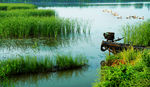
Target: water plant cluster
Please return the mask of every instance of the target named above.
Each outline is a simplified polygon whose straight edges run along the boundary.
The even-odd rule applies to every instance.
[[[99,79],[94,83],[93,87],[149,87],[150,85],[150,64],[150,50],[138,51],[132,48],[125,51],[121,52],[115,55],[107,56],[106,61],[110,63],[108,67],[107,63],[106,66],[102,66],[101,72],[100,70],[99,72]]]
[[[80,32],[86,33],[86,29],[81,30],[82,23],[76,20],[70,19],[61,18],[57,16],[55,11],[53,10],[46,10],[28,9],[19,9],[15,10],[5,11],[0,11],[0,38],[24,38],[41,37],[46,37],[55,38],[59,36],[59,37],[68,36],[68,35],[78,33],[76,34],[82,33]],[[4,3],[1,5],[5,5]],[[22,4],[21,5],[22,7]]]
[[[138,23],[134,25],[129,25],[129,24],[123,27],[123,31],[124,43],[126,43],[134,45],[135,45],[150,46],[150,29],[149,31],[150,27],[150,20],[140,23]]]
[[[38,7],[36,6],[31,4],[17,3],[0,3],[0,10],[8,10],[21,9],[34,9]]]
[[[6,40],[21,39],[23,40],[28,39],[33,39],[48,38],[49,40],[53,39],[57,40],[59,38],[74,36],[75,34],[86,33],[85,26],[80,26],[83,24],[82,23],[76,20],[61,18],[57,16],[55,11],[53,10],[40,10],[36,9],[35,10],[36,6],[28,4],[9,4],[3,3],[1,4],[0,5],[0,38],[3,40],[8,39]],[[80,68],[88,63],[88,60],[83,56],[75,56],[75,57],[68,55],[58,55],[54,57],[44,56],[40,58],[36,56],[18,56],[15,58],[9,58],[2,60],[0,60],[0,83],[2,79],[5,85],[5,82],[7,85],[7,78],[8,80],[10,79],[6,77],[22,74],[36,73],[47,72],[54,72],[62,70],[72,69],[76,68]],[[36,43],[32,47],[35,48],[38,46],[38,42],[34,42]],[[81,28],[85,28],[83,30],[83,32]]]
[[[21,9],[17,10],[19,9],[15,10],[5,11],[0,11],[0,15],[1,19],[3,17],[27,17],[31,16],[38,17],[36,16],[41,17],[46,17],[55,16],[56,12],[53,10],[45,10],[31,9]]]
[[[44,58],[40,58],[36,56],[24,56],[26,57],[21,56],[14,58],[9,58],[4,60],[0,60],[0,77],[1,79],[12,75],[26,74],[31,73],[48,72],[53,72],[57,71],[70,69],[79,68],[87,64],[88,62],[88,60],[83,56],[79,55],[74,57],[70,55],[58,55],[56,56],[52,58],[51,58],[48,56],[47,56]]]
[[[1,22],[0,23],[0,37],[3,38],[22,38],[39,37],[53,37],[55,38],[59,36],[66,36],[73,33],[73,34],[76,33],[80,33],[80,25],[74,21],[69,19],[58,18],[53,16],[54,17],[11,17],[3,18]]]

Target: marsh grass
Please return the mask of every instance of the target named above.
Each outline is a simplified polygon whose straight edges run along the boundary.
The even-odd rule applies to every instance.
[[[17,3],[0,3],[0,10],[6,10],[4,11],[8,10],[21,9],[32,9],[36,8],[36,6],[31,4]]]
[[[81,56],[71,57],[73,56],[61,55],[57,55],[56,57],[52,58],[51,58],[47,56],[43,58],[39,58],[36,56],[24,56],[26,57],[20,56],[16,58],[9,58],[5,60],[0,60],[0,78],[3,78],[8,76],[21,74],[34,73],[47,72],[51,72],[63,70],[78,68],[83,66],[87,64],[88,63],[87,59],[84,58],[86,57]]]
[[[70,55],[71,56],[67,55],[57,55],[56,58],[56,66],[59,66],[61,70],[62,69],[65,69],[72,68],[70,69],[80,67],[82,66],[80,65],[84,66],[88,61],[85,57],[80,55],[78,57],[77,55],[75,59]]]
[[[135,45],[150,46],[150,20],[146,21],[142,23],[138,24],[140,23],[133,25],[131,25],[127,24],[127,25],[123,27],[123,31],[124,43],[127,43]]]
[[[133,49],[129,49],[126,51],[124,51],[118,54],[114,55],[112,55],[106,58],[107,62],[109,60],[115,60],[113,59],[119,60],[117,59],[122,59],[126,62],[125,64],[121,64],[114,66],[103,66],[99,72],[99,76],[97,80],[93,85],[93,87],[149,87],[150,85],[150,65],[149,67],[150,61],[150,50],[138,51]]]
[[[81,33],[77,31],[82,31],[81,27],[78,23],[78,21],[74,20],[61,18],[55,17],[51,16],[53,17],[16,17],[2,18],[0,24],[0,38],[24,38],[41,37],[53,37],[55,38],[64,36],[68,36],[72,34],[77,34]]]
[[[19,16],[24,17],[35,16],[46,17],[55,16],[55,14],[56,14],[54,10],[45,10],[31,9],[26,9],[24,10],[20,9],[22,10],[18,9],[20,10],[16,10],[4,11],[0,11],[0,17],[21,17]]]

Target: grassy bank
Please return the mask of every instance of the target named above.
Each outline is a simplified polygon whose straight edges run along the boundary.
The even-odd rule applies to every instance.
[[[27,4],[19,3],[0,3],[0,10],[8,10],[21,9],[32,9],[36,8],[36,6],[31,4]]]
[[[103,65],[101,71],[99,71],[99,76],[98,80],[94,83],[93,87],[149,87],[150,85],[150,64],[150,50],[138,51],[132,49],[125,51],[124,51],[116,55],[107,56],[106,61],[104,67]]]
[[[83,66],[87,64],[88,63],[87,58],[86,60],[84,56],[78,56],[74,57],[66,55],[57,55],[57,56],[53,58],[47,57],[43,58],[39,58],[35,56],[28,56],[22,57],[22,56],[15,58],[9,58],[5,60],[0,60],[0,78],[2,78],[12,75],[24,74],[31,73],[48,72],[53,72],[63,70],[78,68]]]
[[[19,16],[23,17],[36,16],[40,16],[41,17],[45,16],[46,17],[55,16],[55,14],[56,14],[54,10],[45,10],[31,9],[27,9],[25,10],[16,10],[4,11],[0,11],[0,17],[21,17]]]
[[[78,21],[67,19],[60,18],[56,17],[11,17],[7,18],[2,18],[0,24],[0,38],[23,38],[40,37],[56,37],[54,38],[61,36],[66,36],[71,34],[80,33],[81,31],[81,27]]]
[[[127,25],[123,27],[123,37],[125,37],[124,40],[125,43],[129,43],[135,45],[137,45],[150,46],[150,20],[149,20],[147,21],[146,21],[142,23],[134,25]]]

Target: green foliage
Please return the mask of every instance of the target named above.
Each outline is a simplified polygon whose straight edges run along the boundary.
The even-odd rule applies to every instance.
[[[48,57],[43,58],[39,58],[36,56],[24,56],[26,57],[20,56],[16,58],[9,58],[5,60],[0,60],[0,78],[4,78],[8,76],[13,75],[29,73],[47,72],[49,72],[55,70],[53,69],[57,70],[61,70],[68,69],[78,68],[83,66],[87,64],[88,60],[84,58],[86,57],[80,56],[73,57],[71,56],[64,55],[60,56],[61,55],[54,57],[54,59],[51,58],[47,56]]]
[[[72,56],[62,55],[57,55],[56,58],[56,64],[58,67],[59,65],[61,69],[66,69],[70,68],[81,67],[79,66],[84,65],[88,62],[87,58],[86,60],[84,56],[76,56],[74,59]]]
[[[20,38],[43,37],[54,37],[56,38],[62,36],[69,36],[67,35],[78,33],[76,28],[81,29],[81,27],[82,26],[78,25],[78,21],[73,20],[69,19],[65,19],[56,17],[5,17],[7,18],[2,18],[0,24],[0,37],[3,38]]]
[[[106,60],[111,60],[111,57],[114,59],[122,59],[127,62],[125,63],[127,64],[121,64],[114,67],[112,66],[106,66],[102,67],[101,71],[99,71],[99,76],[98,80],[94,83],[93,87],[149,87],[150,85],[150,65],[149,67],[150,59],[150,50],[138,51],[131,49],[130,50],[124,51],[116,55],[112,55],[114,56],[107,57],[108,59]]]
[[[133,47],[129,48],[131,49],[123,50],[123,52],[121,52],[116,55],[112,55],[108,56],[107,54],[106,60],[120,59],[122,59],[127,62],[130,62],[134,60],[140,60],[141,56],[143,55],[142,51],[134,50],[134,48]],[[145,51],[144,50],[144,52],[145,52]]]
[[[19,3],[0,3],[0,10],[7,10],[20,9],[32,9],[36,8],[36,6],[31,4],[27,4]]]
[[[147,67],[150,67],[150,51],[146,50],[146,52],[145,50],[142,56],[142,59]]]
[[[140,24],[132,25],[127,25],[123,27],[123,37],[126,37],[124,39],[124,43],[129,43],[130,44],[137,45],[150,46],[150,29],[149,31],[150,27],[150,20],[146,21]]]
[[[53,10],[45,10],[31,9],[27,9],[25,10],[16,10],[4,11],[0,11],[0,17],[13,17],[11,16],[16,17],[20,17],[21,16],[25,17],[34,16],[41,16],[39,17],[48,16],[50,17],[51,16],[55,16],[55,11]]]
[[[10,58],[6,60],[1,60],[0,63],[1,61],[0,66],[1,66],[0,70],[0,74],[1,72],[0,77],[2,77],[7,76],[15,74],[30,73],[42,72],[48,69],[52,69],[53,62],[51,62],[53,61],[49,59],[51,58],[46,57],[42,60],[39,61],[35,55],[35,57],[27,56],[25,58],[21,56],[17,58],[12,58],[12,59]]]

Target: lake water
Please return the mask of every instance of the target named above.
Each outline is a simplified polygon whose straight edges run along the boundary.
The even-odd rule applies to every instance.
[[[55,42],[51,41],[54,43],[53,45],[50,40],[48,43],[46,40],[32,40],[34,39],[28,40],[22,40],[16,42],[15,40],[8,41],[1,41],[1,43],[8,43],[8,45],[4,46],[1,44],[0,55],[3,59],[4,58],[11,55],[20,55],[33,54],[37,56],[51,55],[51,56],[55,54],[55,53],[76,55],[81,54],[85,55],[88,58],[89,62],[89,66],[82,69],[72,70],[59,72],[51,73],[45,73],[30,75],[26,75],[15,77],[10,78],[10,81],[13,81],[14,85],[18,87],[91,87],[93,82],[97,79],[97,72],[100,68],[100,61],[105,60],[105,54],[109,53],[100,51],[100,45],[102,40],[104,40],[103,33],[106,32],[115,32],[115,34],[116,38],[121,37],[122,27],[123,26],[127,24],[134,24],[139,23],[145,21],[150,18],[150,3],[146,2],[135,3],[130,3],[99,3],[89,4],[86,6],[71,6],[61,5],[62,6],[41,5],[40,3],[38,9],[54,9],[60,17],[68,18],[73,19],[88,21],[88,23],[90,26],[91,30],[90,35],[84,36],[86,35],[81,35],[75,38],[70,40],[66,39],[59,40]],[[123,19],[118,19],[114,16],[109,13],[104,13],[103,11],[104,9],[108,9],[119,14],[122,18]],[[144,20],[136,19],[126,19],[127,16],[133,16],[135,15],[140,17],[144,16]],[[38,48],[34,48],[34,50],[32,45],[36,43],[34,42],[38,42],[39,46]],[[22,42],[27,44],[28,45],[19,46]],[[11,44],[9,44],[9,41],[10,41]]]

